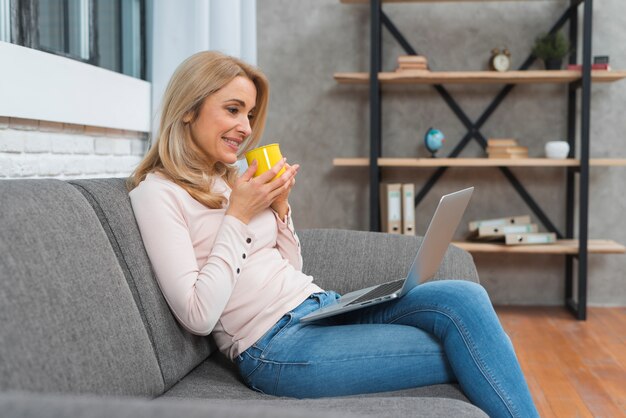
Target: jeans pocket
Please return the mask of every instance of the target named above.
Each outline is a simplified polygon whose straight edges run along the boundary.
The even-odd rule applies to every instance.
[[[252,379],[254,375],[258,372],[264,368],[265,362],[244,352],[241,356],[240,355],[241,359],[238,363],[238,369],[240,374],[247,386],[252,386]]]
[[[282,317],[280,321],[274,327],[272,332],[265,341],[265,345],[262,349],[260,357],[262,359],[266,357],[266,354],[272,346],[276,340],[289,326],[292,322],[294,315],[290,312]]]

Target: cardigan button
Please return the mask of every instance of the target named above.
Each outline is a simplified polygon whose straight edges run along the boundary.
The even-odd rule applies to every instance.
[[[246,254],[244,254],[246,253],[242,254],[242,258],[245,259],[246,259]]]
[[[240,272],[240,268],[237,268],[236,273],[239,274]]]
[[[252,241],[252,239],[251,238],[247,238],[246,241],[246,243],[250,244]]]

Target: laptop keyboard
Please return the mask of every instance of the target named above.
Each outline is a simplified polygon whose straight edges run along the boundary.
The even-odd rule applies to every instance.
[[[383,284],[373,289],[346,305],[347,306],[357,304],[369,300],[375,299],[379,297],[388,295],[402,288],[405,279],[401,279],[399,280]]]

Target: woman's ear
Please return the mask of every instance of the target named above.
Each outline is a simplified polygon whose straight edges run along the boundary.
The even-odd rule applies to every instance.
[[[184,114],[182,119],[183,123],[187,124],[191,122],[193,119],[193,112],[190,111]]]

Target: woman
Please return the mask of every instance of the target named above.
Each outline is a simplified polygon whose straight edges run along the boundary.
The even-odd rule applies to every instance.
[[[311,277],[303,274],[299,242],[293,226],[288,198],[299,167],[283,161],[255,179],[256,161],[239,178],[233,165],[242,154],[258,144],[265,124],[269,91],[267,80],[260,71],[236,59],[214,52],[201,52],[185,60],[175,72],[164,95],[159,134],[150,150],[129,181],[130,197],[142,237],[162,291],[174,315],[185,329],[199,335],[212,334],[220,350],[235,362],[245,382],[255,390],[278,396],[307,397],[335,396],[384,391],[458,381],[469,399],[492,416],[532,417],[537,415],[511,344],[503,330],[482,286],[466,281],[438,281],[421,284],[401,299],[310,324],[301,324],[299,318],[337,298],[336,292],[320,290]],[[287,168],[282,176],[274,178],[283,167]]]

